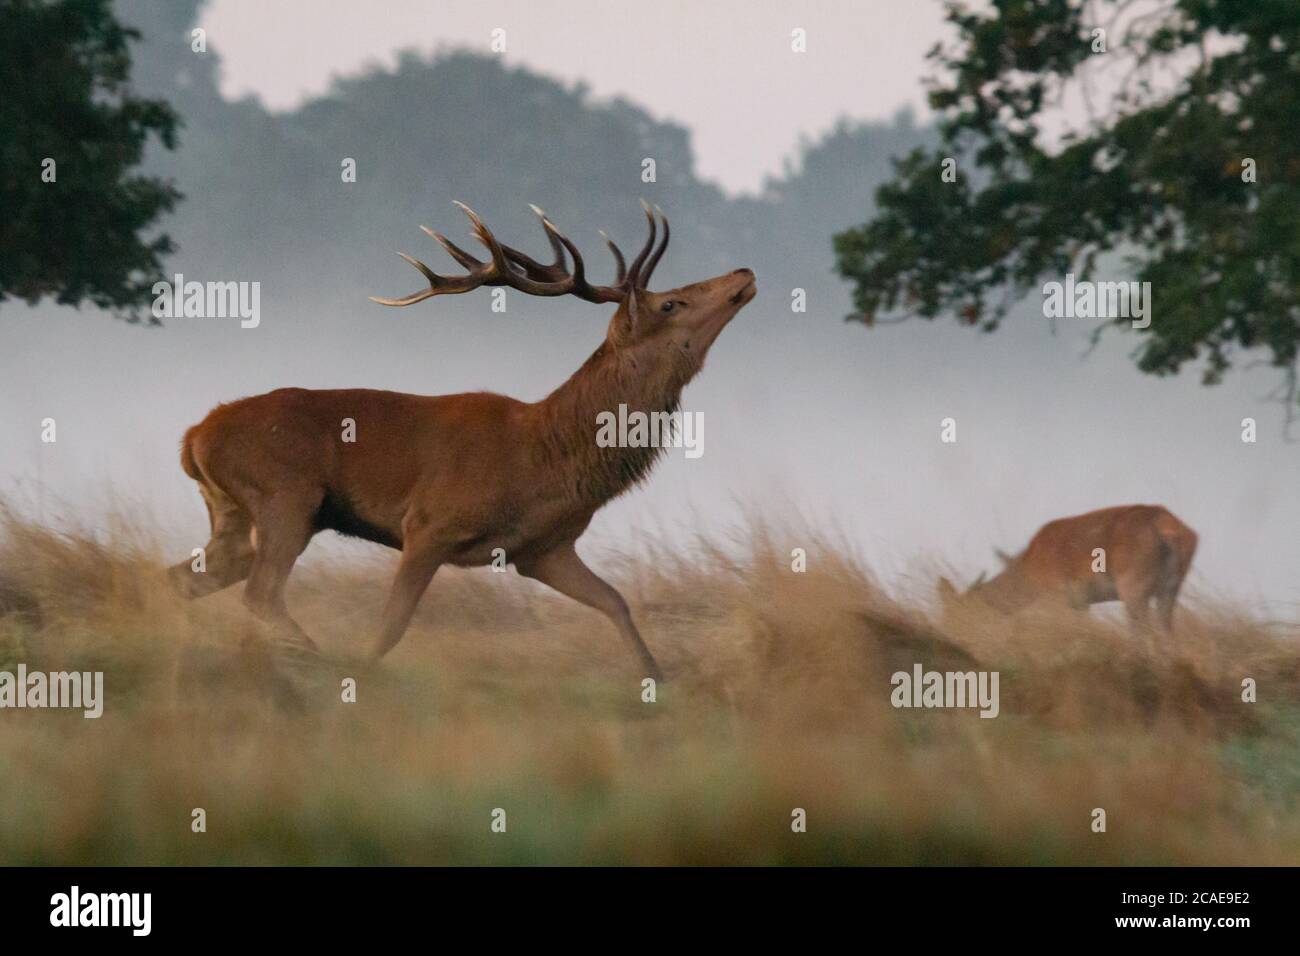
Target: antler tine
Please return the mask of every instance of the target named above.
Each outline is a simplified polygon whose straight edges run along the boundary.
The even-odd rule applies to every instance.
[[[558,282],[569,281],[571,293],[587,301],[596,302],[609,302],[618,301],[623,297],[622,274],[612,287],[590,285],[585,278],[585,263],[576,245],[558,229],[542,209],[531,203],[530,208],[539,218],[555,256],[555,262],[549,266],[543,266],[525,254],[508,246],[502,246],[508,260],[513,264],[522,267],[529,278]],[[573,261],[573,269],[571,273],[565,269],[565,251]]]
[[[493,253],[493,263],[482,262],[461,249],[445,237],[423,226],[422,230],[433,238],[460,264],[469,270],[465,276],[447,277],[436,274],[425,263],[399,251],[399,256],[422,273],[429,284],[429,288],[401,298],[370,297],[372,301],[388,306],[403,306],[410,305],[440,294],[454,294],[467,292],[486,284],[492,284],[500,273],[499,264],[500,250],[491,234],[474,213],[459,202],[479,230],[477,234]]]
[[[599,230],[599,233],[605,241],[616,261],[617,269],[615,285],[622,285],[626,276],[626,263],[622,252],[613,241],[603,230]]]
[[[484,263],[475,257],[466,252],[440,233],[434,231],[423,225],[419,228],[441,245],[443,249],[463,267],[471,270],[482,267]]]
[[[554,225],[549,219],[544,217],[543,224],[552,240],[561,244],[573,260],[573,269],[570,277],[573,294],[585,300],[596,303],[621,301],[624,296],[624,287],[620,284],[609,286],[598,286],[590,284],[585,277],[585,263],[577,246]]]
[[[507,259],[514,265],[521,267],[530,278],[539,279],[543,281],[562,281],[569,276],[565,267],[564,248],[558,239],[547,226],[546,213],[534,204],[529,204],[531,209],[538,217],[546,233],[555,258],[551,265],[543,265],[526,254],[507,245],[502,246]]]
[[[586,286],[585,277],[585,264],[578,249],[567,237],[563,235],[553,223],[543,216],[542,224],[546,231],[549,239],[567,251],[573,260],[573,269],[571,275],[575,288],[581,288]]]
[[[419,227],[468,272],[460,276],[440,276],[423,262],[404,253],[397,253],[421,273],[429,284],[428,288],[401,298],[369,297],[376,303],[392,306],[410,305],[437,295],[463,293],[482,286],[507,286],[531,295],[552,296],[571,294],[590,302],[618,302],[628,297],[634,302],[640,270],[653,251],[646,273],[647,278],[662,254],[668,238],[668,225],[664,218],[664,243],[655,249],[656,223],[648,205],[643,202],[650,228],[649,240],[628,269],[620,249],[602,233],[617,263],[618,276],[613,286],[593,286],[585,278],[585,264],[575,244],[559,231],[539,207],[531,207],[542,223],[555,257],[553,265],[543,265],[520,251],[501,244],[480,217],[464,203],[456,202],[472,224],[474,236],[489,250],[491,259],[483,262],[462,249],[443,235],[424,226]],[[572,272],[566,269],[566,253],[572,260]]]
[[[491,231],[477,214],[465,204],[459,201],[454,201],[455,205],[461,209],[471,221],[474,227],[474,235],[491,252],[493,269],[496,274],[493,278],[506,276],[510,270],[503,249]]]
[[[400,298],[389,298],[373,296],[367,297],[372,301],[385,306],[404,306],[411,305],[439,294],[431,288]]]
[[[642,198],[641,203],[649,225],[649,234],[646,242],[629,268],[626,280],[628,287],[632,289],[643,288],[640,282],[640,269],[653,248],[656,236],[656,225],[650,206]]]
[[[551,296],[566,294],[573,291],[573,282],[571,277],[563,273],[561,261],[559,269],[542,266],[520,252],[502,246],[479,216],[465,204],[456,202],[474,225],[475,236],[488,248],[492,255],[491,267],[483,284],[492,285],[505,285],[532,295]],[[546,276],[547,280],[538,280],[532,276],[536,274]],[[514,268],[517,260],[525,260],[529,264],[519,263],[520,268]],[[562,278],[550,280],[557,270]]]
[[[441,277],[437,276],[425,263],[399,251],[397,254],[409,264],[418,269],[425,277],[429,281],[431,286],[435,286],[440,281]]]
[[[543,218],[543,223],[550,235],[561,243],[573,260],[573,269],[571,277],[574,294],[588,301],[597,302],[607,302],[620,301],[623,297],[623,288],[618,285],[611,287],[590,285],[585,278],[585,264],[575,244],[558,230],[549,220]]]
[[[640,278],[640,284],[643,289],[647,286],[654,270],[664,253],[668,245],[670,237],[670,229],[668,220],[660,208],[656,205],[653,210],[663,225],[663,236],[660,243],[645,264],[643,273]]]
[[[391,306],[404,306],[414,304],[436,295],[466,292],[483,285],[485,280],[480,273],[472,272],[468,275],[457,277],[445,277],[436,274],[423,262],[402,252],[396,253],[405,261],[420,271],[429,283],[429,288],[401,298],[390,298],[371,296],[369,298],[379,304]]]
[[[564,269],[564,250],[557,231],[549,221],[544,211],[534,204],[529,204],[530,208],[539,219],[545,231],[555,258],[552,268]]]

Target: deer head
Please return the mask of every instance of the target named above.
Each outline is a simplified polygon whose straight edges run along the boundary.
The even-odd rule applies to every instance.
[[[712,343],[740,309],[756,295],[753,271],[742,269],[687,286],[663,292],[652,292],[646,287],[669,242],[670,229],[667,217],[642,201],[650,235],[629,267],[619,247],[602,233],[616,263],[618,272],[612,285],[594,285],[587,281],[584,260],[573,242],[561,232],[540,208],[533,206],[550,243],[555,260],[548,265],[498,241],[479,216],[462,203],[456,203],[471,221],[474,235],[491,254],[485,262],[474,257],[437,232],[420,227],[468,272],[459,276],[439,276],[424,263],[405,254],[397,253],[423,274],[430,286],[403,298],[370,297],[377,303],[392,306],[407,306],[441,294],[459,294],[484,286],[506,286],[536,297],[570,295],[594,303],[619,303],[609,325],[605,342],[610,350],[627,353],[634,363],[639,356],[675,366],[690,376],[699,370]],[[656,242],[659,230],[655,216],[662,227],[662,239]]]
[[[582,367],[534,408],[539,417],[540,457],[566,472],[563,481],[574,499],[596,507],[645,478],[664,446],[600,447],[596,440],[598,417],[623,407],[649,414],[677,412],[683,387],[700,371],[709,348],[734,315],[755,296],[754,273],[745,268],[674,290],[653,293],[646,285],[668,245],[670,230],[666,217],[643,202],[649,235],[630,265],[616,244],[604,236],[618,269],[612,285],[594,285],[587,280],[584,260],[574,243],[562,234],[542,210],[532,206],[548,238],[555,259],[548,265],[499,242],[478,216],[464,204],[456,203],[471,220],[474,236],[486,247],[490,258],[480,261],[440,234],[421,227],[467,271],[463,276],[440,276],[419,260],[398,253],[425,276],[429,287],[399,299],[371,298],[383,305],[406,306],[437,295],[463,293],[482,286],[506,286],[536,296],[572,295],[587,302],[619,304],[608,326],[605,339]]]
[[[1005,569],[992,577],[983,572],[963,591],[959,591],[945,576],[939,579],[938,592],[945,611],[959,607],[982,606],[1004,613],[1011,613],[1033,601],[1034,589],[1014,562],[1014,557]]]
[[[946,610],[958,605],[973,596],[977,596],[987,583],[987,575],[982,571],[978,578],[964,591],[959,590],[947,576],[939,576],[937,584],[937,592],[942,605]]]

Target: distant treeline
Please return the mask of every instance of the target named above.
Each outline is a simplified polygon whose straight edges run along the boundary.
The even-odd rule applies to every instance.
[[[541,204],[585,252],[598,277],[612,267],[595,231],[603,227],[626,249],[642,239],[638,197],[663,205],[674,226],[674,251],[661,268],[665,282],[686,281],[743,264],[758,270],[764,288],[815,287],[849,297],[832,273],[831,235],[867,217],[875,187],[890,175],[892,158],[931,138],[904,113],[889,123],[841,124],[818,142],[805,144],[758,196],[732,199],[696,175],[688,129],[656,120],[633,102],[595,100],[582,85],[569,86],[527,70],[508,67],[496,56],[462,51],[400,55],[397,66],[338,81],[328,94],[288,113],[270,113],[252,98],[228,103],[217,92],[220,38],[212,38],[206,55],[191,51],[189,31],[197,19],[200,0],[161,5],[139,0],[119,0],[119,16],[145,36],[135,48],[135,84],[141,93],[168,98],[184,119],[179,150],[151,158],[151,171],[173,177],[186,198],[165,226],[181,246],[172,264],[178,271],[235,274],[276,270],[278,281],[335,295],[377,289],[377,272],[391,269],[392,250],[403,249],[452,268],[416,228],[422,223],[464,236],[452,199],[468,201],[505,240],[542,254],[547,249],[527,203]],[[640,181],[645,157],[656,160],[657,183]],[[341,182],[343,159],[356,160],[356,183]]]

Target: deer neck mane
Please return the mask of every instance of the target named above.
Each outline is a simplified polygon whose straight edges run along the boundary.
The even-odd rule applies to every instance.
[[[673,413],[679,410],[681,392],[697,369],[683,356],[652,356],[633,347],[615,348],[605,341],[570,378],[537,405],[540,430],[538,453],[545,470],[561,483],[567,495],[575,502],[596,508],[644,480],[663,451],[663,445],[635,447],[601,447],[597,440],[601,418],[606,413],[620,418],[620,405],[627,413]]]

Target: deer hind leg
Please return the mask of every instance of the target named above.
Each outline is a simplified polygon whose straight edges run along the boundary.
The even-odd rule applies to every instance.
[[[1173,542],[1165,541],[1165,559],[1162,563],[1163,569],[1156,596],[1157,617],[1166,633],[1173,633],[1173,614],[1179,592],[1190,567],[1191,559],[1195,549],[1195,535],[1189,545],[1185,541],[1181,549]]]
[[[184,597],[194,599],[219,591],[248,577],[253,565],[255,552],[251,537],[253,525],[251,516],[221,491],[200,485],[209,514],[211,529],[210,539],[203,550],[203,571],[195,570],[194,559],[180,562],[168,568],[168,577],[175,590]]]
[[[522,575],[539,581],[580,603],[599,611],[612,621],[626,640],[632,644],[648,674],[658,682],[664,682],[663,673],[635,626],[626,602],[618,591],[589,569],[569,544],[525,563],[517,564],[517,570]]]
[[[255,616],[282,631],[294,642],[315,650],[315,644],[289,616],[284,596],[285,586],[294,564],[306,547],[314,531],[314,517],[322,496],[318,494],[291,495],[282,493],[265,501],[254,518],[256,550],[243,597],[244,603]]]
[[[1138,597],[1124,601],[1126,609],[1132,628],[1137,631],[1144,630],[1149,627],[1150,619],[1149,613],[1150,609],[1149,597]]]

